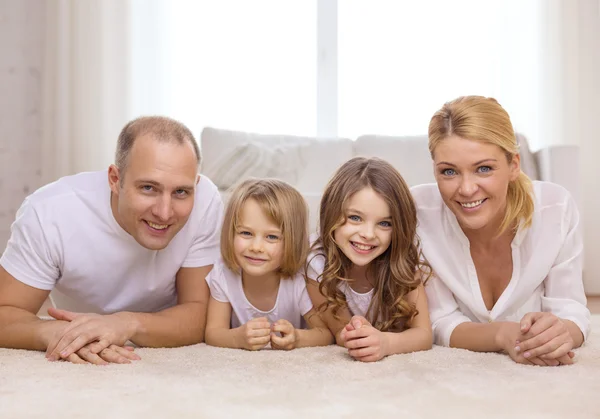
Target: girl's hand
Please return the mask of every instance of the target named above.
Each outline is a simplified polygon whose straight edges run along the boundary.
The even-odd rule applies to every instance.
[[[523,354],[525,358],[537,357],[547,360],[557,360],[562,363],[572,363],[572,351],[574,344],[573,339],[564,321],[553,314],[548,312],[536,312],[532,313],[528,313],[521,319],[520,326],[521,337],[515,340],[515,351]]]
[[[266,317],[259,318],[253,319],[238,328],[242,342],[241,347],[248,350],[259,350],[266,346],[270,341],[270,332],[271,326]]]
[[[364,317],[358,316],[354,316],[342,332],[346,347],[350,356],[357,360],[364,362],[372,362],[380,360],[387,355],[387,337],[384,333],[374,328]]]
[[[296,330],[292,324],[288,321],[284,319],[281,319],[273,324],[271,333],[270,338],[271,342],[271,346],[273,349],[284,350],[290,350],[296,348],[297,339],[297,335]],[[275,333],[277,332],[281,333],[281,338]]]
[[[340,337],[343,343],[345,344],[347,340],[346,335],[347,332],[358,329],[364,325],[370,325],[370,322],[362,316],[353,316],[350,321],[340,332]]]

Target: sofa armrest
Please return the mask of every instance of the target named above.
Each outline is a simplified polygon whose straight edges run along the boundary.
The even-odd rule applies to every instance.
[[[535,155],[540,176],[540,180],[552,182],[560,185],[567,189],[580,207],[580,174],[579,167],[580,165],[579,146],[575,145],[554,145],[542,149],[536,152]]]

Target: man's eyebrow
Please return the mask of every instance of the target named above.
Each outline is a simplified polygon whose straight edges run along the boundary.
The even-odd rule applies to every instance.
[[[162,188],[165,186],[160,183],[156,181],[152,180],[140,179],[135,182],[135,183],[139,185],[140,184],[146,184],[158,187],[158,188]],[[174,190],[185,190],[190,191],[194,189],[194,185],[182,185],[174,187]]]

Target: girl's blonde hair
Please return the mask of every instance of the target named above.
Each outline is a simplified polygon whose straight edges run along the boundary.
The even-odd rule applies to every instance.
[[[227,206],[222,227],[220,244],[222,257],[228,268],[233,271],[240,271],[234,252],[234,241],[240,222],[240,217],[243,206],[249,200],[255,200],[268,218],[281,229],[283,242],[283,257],[279,272],[282,277],[292,277],[304,266],[308,253],[309,246],[308,229],[308,210],[306,202],[300,193],[290,185],[282,181],[274,179],[248,179],[237,185],[232,191]]]
[[[429,139],[429,150],[433,159],[435,150],[440,142],[453,135],[464,139],[496,145],[503,150],[510,164],[520,149],[508,114],[495,99],[478,96],[464,96],[447,103],[438,111],[434,114],[430,121],[428,133]],[[509,228],[518,229],[519,221],[523,220],[525,227],[530,227],[534,209],[534,203],[532,195],[532,183],[528,176],[521,171],[517,179],[509,183],[507,194],[507,205],[505,214],[499,230],[500,235]]]
[[[411,321],[417,313],[416,306],[406,301],[405,296],[424,282],[430,271],[429,266],[422,261],[416,232],[417,222],[416,206],[406,183],[396,169],[389,163],[379,158],[356,157],[343,164],[336,172],[326,186],[320,205],[319,236],[312,248],[315,256],[322,255],[325,260],[324,272],[317,278],[311,278],[320,282],[319,289],[327,301],[318,308],[324,311],[328,306],[333,306],[333,315],[337,318],[340,309],[348,306],[344,295],[337,286],[346,281],[353,264],[335,243],[334,231],[346,222],[348,202],[354,194],[365,188],[370,187],[388,204],[391,215],[392,237],[389,248],[370,263],[367,272],[374,280],[374,291],[368,312],[374,327],[382,331],[402,329],[407,321]],[[421,270],[424,275],[417,275]]]

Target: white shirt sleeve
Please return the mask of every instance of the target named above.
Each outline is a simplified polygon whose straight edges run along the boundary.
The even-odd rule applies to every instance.
[[[181,267],[200,267],[214,264],[220,253],[219,244],[220,246],[220,234],[222,225],[223,213],[223,203],[218,191],[215,191],[209,204],[200,222],[200,226],[192,244],[184,261]]]
[[[310,254],[308,258],[307,274],[309,279],[320,282],[321,279],[320,276],[323,273],[325,260],[323,255],[319,254]]]
[[[25,200],[17,213],[15,222],[11,225],[11,235],[6,248],[0,260],[0,265],[11,275],[16,279],[32,287],[44,290],[52,290],[60,276],[59,259],[59,246],[50,243],[45,229],[52,229],[51,225],[42,222],[34,206],[30,204],[29,200]]]
[[[450,346],[450,338],[454,330],[459,324],[472,321],[468,317],[461,312],[453,294],[441,280],[434,274],[433,274],[427,282],[425,287],[434,337],[434,344],[442,346]]]
[[[554,264],[544,281],[545,290],[542,299],[542,311],[552,313],[558,317],[573,321],[581,330],[585,340],[590,330],[590,313],[586,306],[586,299],[582,279],[582,262],[583,244],[579,221],[579,214],[575,202],[569,194],[567,198],[563,229],[562,247]]]
[[[206,277],[206,281],[209,287],[210,291],[211,297],[220,302],[229,303],[230,299],[227,294],[228,288],[227,279],[224,272],[225,267],[219,263],[215,263],[213,268]]]

